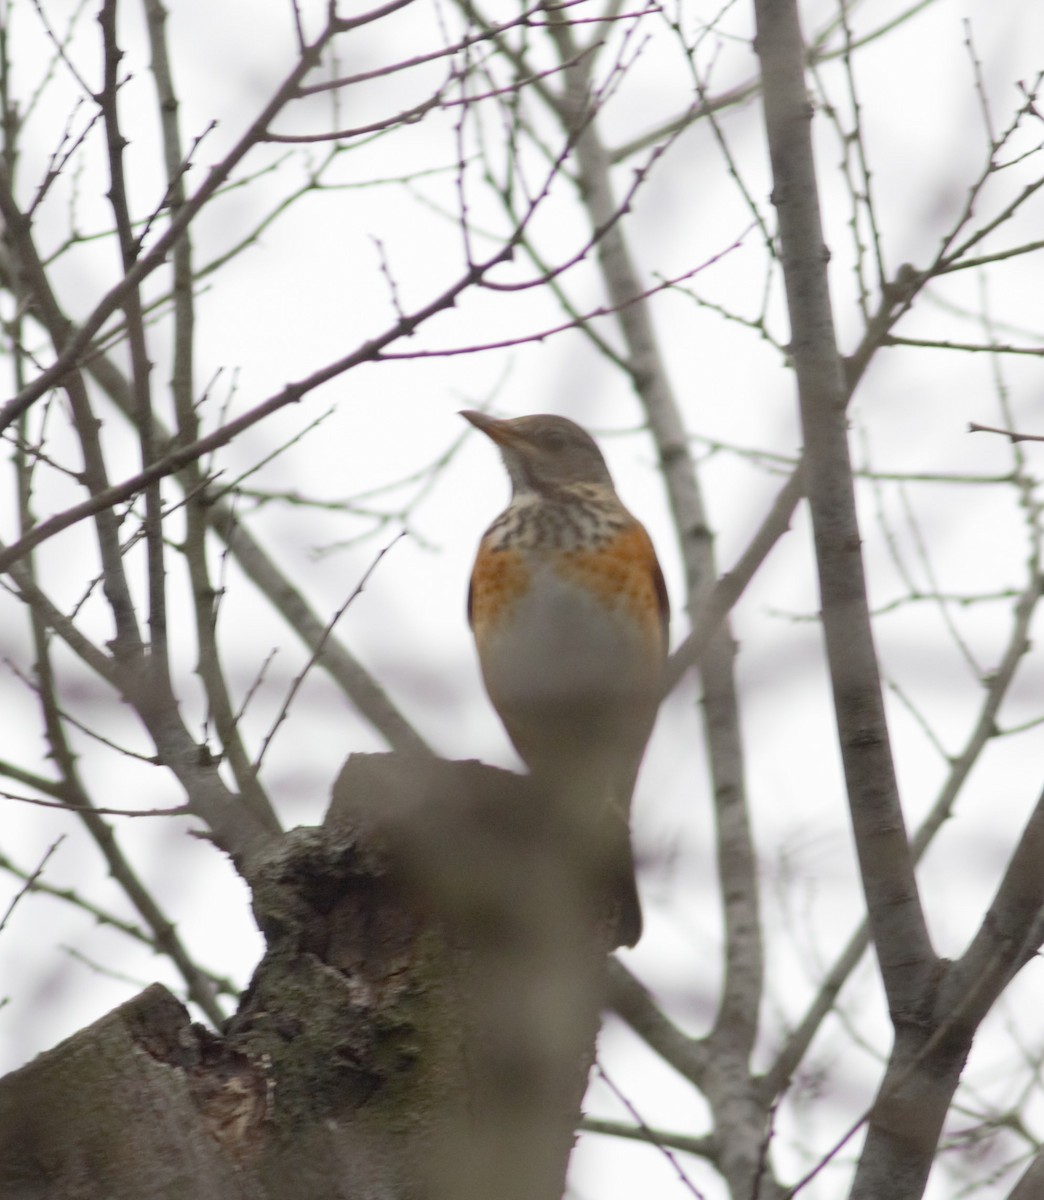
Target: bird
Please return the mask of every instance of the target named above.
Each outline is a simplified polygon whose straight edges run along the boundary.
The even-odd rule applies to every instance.
[[[550,795],[561,829],[576,840],[576,855],[610,908],[614,946],[635,946],[643,931],[629,824],[632,792],[661,698],[668,645],[669,601],[659,561],[647,530],[621,502],[600,449],[586,430],[567,418],[544,414],[503,419],[466,409],[459,413],[498,447],[512,487],[510,502],[481,537],[468,588],[467,612],[487,693],[517,752],[542,790]]]

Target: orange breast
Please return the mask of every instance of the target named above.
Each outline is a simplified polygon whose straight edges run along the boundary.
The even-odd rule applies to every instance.
[[[608,607],[627,610],[647,629],[656,652],[665,655],[667,628],[666,593],[659,565],[651,541],[642,525],[634,522],[597,549],[576,549],[563,555],[558,566],[559,573],[601,596]]]
[[[480,547],[472,573],[468,601],[468,617],[476,637],[480,639],[506,617],[519,597],[524,593],[531,575],[522,555],[510,549],[492,550],[484,542]]]
[[[557,576],[601,598],[609,611],[631,614],[640,628],[647,630],[648,650],[654,662],[667,654],[667,598],[661,572],[652,544],[643,526],[635,522],[596,547],[543,551],[506,548],[492,549],[485,541],[480,548],[472,574],[469,596],[469,620],[479,643],[502,627],[542,567],[551,564]]]

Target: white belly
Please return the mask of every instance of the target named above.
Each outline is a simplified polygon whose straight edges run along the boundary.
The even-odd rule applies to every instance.
[[[485,638],[480,660],[486,685],[497,706],[559,705],[572,702],[585,706],[603,703],[612,708],[647,699],[659,665],[648,662],[649,644],[622,606],[610,610],[592,594],[545,567],[538,567],[526,593],[515,602],[510,618]]]

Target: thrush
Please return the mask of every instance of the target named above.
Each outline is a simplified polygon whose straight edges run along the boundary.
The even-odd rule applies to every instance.
[[[603,457],[592,437],[573,421],[547,414],[500,420],[473,410],[460,414],[498,446],[513,488],[510,503],[482,535],[470,581],[467,610],[486,690],[514,746],[543,793],[549,796],[565,835],[574,839],[579,868],[586,871],[612,908],[615,945],[634,946],[642,933],[642,920],[629,827],[632,793],[660,699],[668,640],[669,605],[662,573],[649,534],[619,499]]]

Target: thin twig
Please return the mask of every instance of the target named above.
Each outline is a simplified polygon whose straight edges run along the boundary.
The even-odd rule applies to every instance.
[[[21,887],[10,901],[0,921],[0,933],[2,933],[18,904],[28,893],[32,891],[40,879],[50,859],[56,851],[65,837],[64,833],[56,839],[47,849],[36,867],[25,879]]]
[[[378,566],[385,556],[406,534],[403,530],[389,543],[379,551],[343,604],[337,609],[329,620],[303,668],[293,681],[285,699],[269,731],[263,739],[253,769],[255,773],[259,772],[264,757],[277,731],[287,716],[291,704],[301,687],[308,673],[319,659],[336,624],[354,601],[363,591]]]

